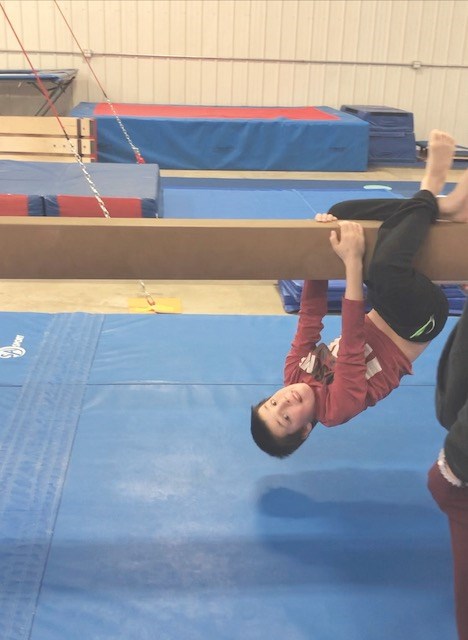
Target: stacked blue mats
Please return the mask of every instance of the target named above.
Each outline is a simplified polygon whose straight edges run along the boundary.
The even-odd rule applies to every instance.
[[[176,316],[1,313],[0,318],[0,633],[1,640],[266,640],[374,640],[455,638],[450,544],[447,523],[426,490],[426,475],[445,436],[434,415],[433,400],[436,363],[454,318],[415,363],[414,372],[390,396],[349,423],[332,429],[319,426],[294,456],[282,461],[266,456],[252,444],[249,429],[250,406],[281,386],[283,364],[297,320],[290,316]],[[339,317],[327,315],[322,338],[328,343],[339,333]]]
[[[278,287],[284,310],[289,313],[295,313],[299,311],[301,297],[304,281],[302,280],[279,280]],[[345,280],[329,280],[327,301],[328,299],[328,313],[341,313],[342,298],[345,290]]]
[[[392,165],[399,164],[416,164],[416,145],[414,131],[414,120],[413,113],[385,106],[365,105],[342,105],[341,110],[357,117],[369,123],[369,163],[383,163]]]
[[[304,280],[280,280],[278,283],[279,290],[284,310],[289,313],[294,313],[299,311],[301,297]],[[440,285],[444,292],[448,300],[450,314],[456,316],[461,315],[467,296],[467,292],[465,287],[460,285],[450,284],[452,285]],[[345,280],[330,280],[328,291],[328,313],[341,313],[342,300],[345,290]]]

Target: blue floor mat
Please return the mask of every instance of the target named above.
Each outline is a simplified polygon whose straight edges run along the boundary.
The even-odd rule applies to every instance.
[[[340,181],[312,180],[233,179],[161,178],[164,192],[164,214],[165,218],[254,219],[310,219],[317,213],[326,211],[335,203],[351,199],[391,198],[410,197],[420,188],[418,182],[385,181],[381,182],[344,180]],[[446,185],[445,193],[454,186]]]
[[[252,444],[248,426],[250,405],[274,390],[281,378],[282,359],[289,346],[295,317],[202,316],[92,316],[84,314],[0,314],[0,340],[9,345],[21,329],[23,357],[0,359],[0,481],[11,490],[0,493],[1,535],[0,637],[4,640],[127,640],[272,639],[369,640],[455,638],[450,548],[446,521],[428,495],[424,479],[444,437],[433,410],[435,366],[450,327],[424,352],[407,384],[348,424],[330,430],[319,426],[296,455],[282,461],[267,457]],[[334,335],[339,318],[326,317],[325,335]]]
[[[165,218],[258,219],[310,219],[317,213],[326,210],[337,202],[348,199],[386,197],[399,197],[388,190],[363,190],[364,182],[357,186],[345,184],[328,183],[317,189],[324,181],[313,182],[313,189],[308,182],[287,181],[231,180],[198,180],[188,179],[183,182],[179,179],[172,183],[170,179],[163,179],[164,197]]]

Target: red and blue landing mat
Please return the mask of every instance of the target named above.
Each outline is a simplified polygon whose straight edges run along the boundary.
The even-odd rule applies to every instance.
[[[325,112],[322,108],[308,107],[238,107],[216,106],[168,105],[136,104],[120,104],[113,104],[115,112],[120,116],[132,116],[170,118],[233,119],[264,119],[268,120],[281,118],[288,120],[339,120],[339,115]],[[95,107],[93,115],[103,115],[114,116],[113,111],[107,103],[99,103]]]
[[[146,162],[156,163],[163,169],[240,170],[327,171],[363,171],[367,169],[369,130],[369,124],[354,116],[329,107],[233,107],[117,104],[117,111],[134,144],[139,148]],[[105,162],[132,162],[133,152],[123,136],[117,121],[106,103],[93,103],[81,102],[69,114],[75,117],[91,117],[96,119],[98,160]]]
[[[43,216],[44,212],[42,198],[34,194],[29,195],[9,193],[0,193],[0,216]],[[29,188],[22,186],[21,189],[23,191]]]
[[[0,161],[0,215],[37,215],[75,217],[102,217],[103,213],[78,163],[55,163],[12,161]],[[161,186],[158,166],[149,164],[136,164],[124,165],[91,163],[86,165],[86,169],[99,192],[112,218],[161,217],[163,210]]]
[[[3,640],[150,640],[263,639],[282,640],[374,640],[455,638],[450,545],[447,524],[426,489],[426,473],[437,454],[445,433],[436,422],[433,405],[436,364],[454,319],[416,362],[415,373],[386,399],[348,424],[328,430],[318,426],[306,444],[289,460],[273,460],[255,448],[249,434],[249,407],[281,385],[282,365],[297,321],[290,316],[152,316],[4,313],[0,315],[0,635]],[[326,343],[339,333],[340,318],[326,317],[323,337]]]

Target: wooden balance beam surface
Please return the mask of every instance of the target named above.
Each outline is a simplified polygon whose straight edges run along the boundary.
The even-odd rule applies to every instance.
[[[28,218],[0,217],[0,279],[122,279],[187,280],[344,279],[343,264],[333,251],[329,242],[330,230],[339,226],[335,223],[323,224],[311,221],[295,220],[234,220],[106,219]],[[432,227],[416,261],[416,267],[437,282],[468,282],[468,224],[439,222]],[[366,241],[365,270],[368,266],[375,244],[379,222],[367,221],[363,223]]]

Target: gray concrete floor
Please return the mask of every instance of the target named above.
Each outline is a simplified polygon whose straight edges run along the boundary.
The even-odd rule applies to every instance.
[[[129,313],[128,299],[141,296],[141,287],[137,281],[43,280],[0,280],[0,311],[22,311],[54,313],[79,311],[93,313]],[[246,314],[253,315],[284,314],[276,281],[145,281],[146,289],[154,297],[175,297],[181,300],[183,314]],[[390,180],[419,181],[423,173],[423,168],[399,168],[391,167],[363,173],[349,173],[223,172],[162,171],[162,176],[243,178],[355,180]],[[449,176],[449,182],[457,182],[462,171],[453,168]]]

